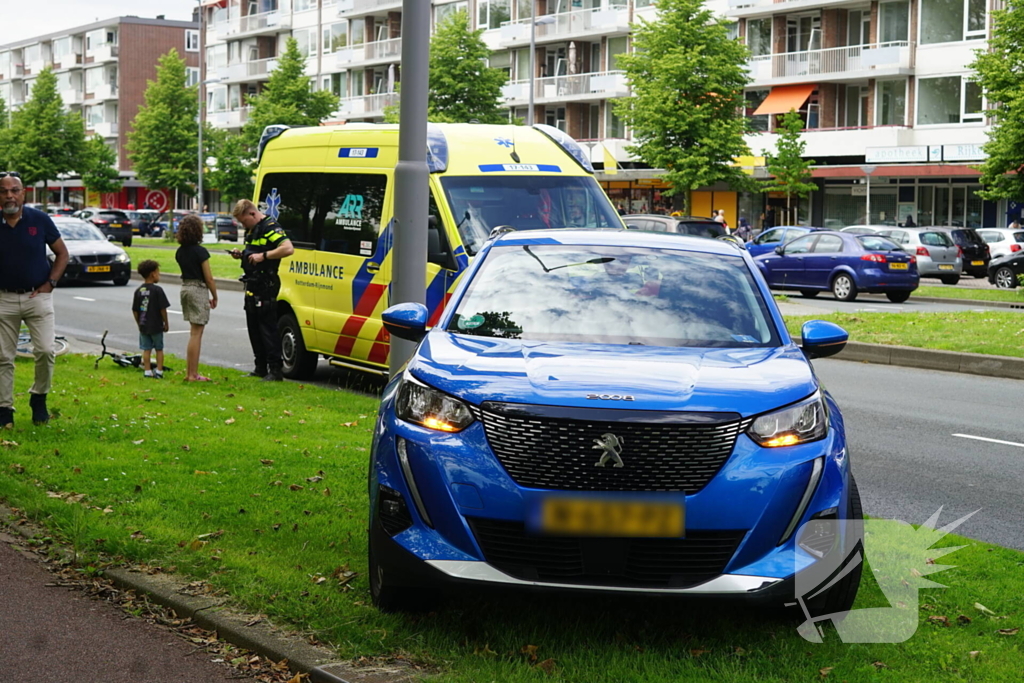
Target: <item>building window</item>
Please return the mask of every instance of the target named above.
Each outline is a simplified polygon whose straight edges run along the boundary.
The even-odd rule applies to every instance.
[[[986,0],[921,0],[921,44],[930,44],[979,39],[984,39],[986,35]]]
[[[955,124],[981,122],[983,118],[983,98],[980,85],[966,76],[949,76],[918,80],[917,125]]]
[[[324,27],[323,32],[322,50],[326,54],[338,51],[348,46],[348,21],[344,20]]]
[[[772,48],[771,37],[772,39],[772,21],[769,17],[765,19],[751,19],[747,21],[747,31],[746,40],[752,56],[762,56],[771,54]]]
[[[199,84],[200,70],[198,67],[186,67],[186,79],[185,83],[186,87],[191,87]]]
[[[510,0],[478,0],[478,23],[477,28],[484,29],[493,29],[500,28],[501,24],[510,20]]]
[[[613,105],[609,101],[606,105],[606,117],[605,138],[617,138],[622,139],[626,137],[624,122],[615,114]]]
[[[879,17],[880,23],[878,43],[904,42],[909,40],[909,4],[906,0],[897,2],[887,2],[879,5]]]
[[[845,126],[851,128],[868,126],[868,88],[860,85],[847,86],[846,93]]]
[[[754,116],[753,113],[763,102],[767,97],[770,91],[767,89],[746,91],[744,96],[745,102],[745,113],[750,121],[751,129],[756,132],[767,132],[769,129],[770,119],[770,115],[762,115]]]
[[[199,31],[195,30],[185,30],[185,50],[188,52],[198,52],[199,50],[200,40]]]
[[[437,5],[434,9],[434,23],[435,27],[440,24],[450,16],[460,11],[468,11],[468,5],[466,1]]]
[[[351,45],[356,46],[364,44],[365,40],[365,23],[362,21],[354,21],[351,25]]]
[[[316,53],[317,45],[316,29],[302,29],[293,31],[293,36],[296,40],[298,44],[298,51],[304,58]]]
[[[617,59],[617,55],[627,53],[628,49],[628,40],[625,35],[620,37],[609,37],[607,41],[607,47],[608,59],[607,70],[612,71],[619,70]]]
[[[885,80],[877,82],[877,104],[876,121],[877,125],[904,125],[906,116],[906,80],[900,79],[898,80]]]
[[[298,12],[307,11],[312,9],[316,9],[317,5],[317,0],[294,0],[294,12]]]

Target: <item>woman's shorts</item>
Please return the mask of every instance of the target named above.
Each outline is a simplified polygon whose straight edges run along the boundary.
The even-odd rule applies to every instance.
[[[180,292],[181,303],[184,320],[192,324],[205,325],[209,322],[210,314],[210,291],[202,280],[183,280]]]

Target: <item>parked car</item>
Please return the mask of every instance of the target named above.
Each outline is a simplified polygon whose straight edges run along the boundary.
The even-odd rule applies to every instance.
[[[133,231],[132,221],[124,211],[113,209],[100,209],[88,208],[75,213],[74,217],[87,221],[99,228],[101,232],[126,247],[131,246]]]
[[[938,227],[937,230],[941,230],[950,234],[955,244],[962,249],[963,265],[963,273],[978,278],[987,277],[988,268],[991,258],[989,247],[974,228],[954,227]]]
[[[823,231],[809,234],[777,247],[774,252],[759,256],[755,259],[770,288],[785,290],[798,290],[803,297],[815,297],[822,291],[831,290],[837,300],[854,301],[860,293],[883,293],[893,303],[903,303],[920,284],[915,257],[905,252],[895,243],[881,236],[835,231]]]
[[[69,216],[73,215],[76,211],[74,208],[65,206],[63,207],[53,207],[51,206],[48,211],[49,215],[54,216]]]
[[[1019,251],[1014,253],[992,259],[989,266],[988,275],[989,282],[1002,289],[1014,289],[1020,285],[1019,275],[1024,274],[1024,251]]]
[[[623,216],[623,222],[630,226],[642,231],[682,234],[711,238],[717,238],[727,234],[723,224],[706,217],[686,216],[682,217],[651,214],[635,214]]]
[[[771,252],[778,246],[784,244],[808,233],[822,228],[799,226],[777,226],[766,230],[753,239],[747,242],[746,246],[752,257]]]
[[[839,231],[855,234],[876,234],[879,230],[886,229],[886,226],[851,225],[851,226],[844,227]]]
[[[125,210],[126,214],[132,222],[133,230],[133,235],[144,236],[160,236],[154,234],[154,229],[153,225],[156,219],[159,215],[159,212],[152,210]]]
[[[999,257],[1022,251],[1024,247],[1024,230],[1015,230],[1007,228],[979,228],[975,230],[989,247],[991,258],[993,260]]]
[[[172,234],[176,234],[178,224],[184,216],[197,213],[195,211],[185,210],[176,210],[170,211],[166,211],[159,216],[154,225],[158,226],[162,234],[168,231]]]
[[[110,280],[116,285],[127,285],[131,276],[131,261],[124,249],[114,244],[92,223],[71,217],[54,216],[52,219],[69,251],[69,261],[61,280],[97,281]],[[51,260],[54,256],[49,252]]]
[[[483,244],[436,324],[421,303],[396,304],[382,314],[390,335],[421,342],[406,366],[386,387],[375,426],[369,473],[369,580],[372,599],[383,610],[415,609],[439,595],[434,586],[459,583],[547,590],[689,594],[775,604],[793,601],[795,572],[826,568],[855,555],[850,521],[862,517],[839,408],[818,381],[808,359],[838,352],[848,337],[840,327],[817,320],[803,325],[802,348],[794,343],[754,263],[737,244],[688,236],[568,229],[502,233]],[[860,571],[859,557],[826,589],[828,609],[848,609],[856,594]],[[796,530],[807,520],[828,518],[845,530],[820,537]]]
[[[880,236],[889,238],[907,252],[916,255],[919,276],[939,278],[943,284],[956,285],[960,280],[963,264],[963,251],[953,241],[952,237],[948,232],[931,228],[889,228],[876,233]]]
[[[237,242],[239,237],[239,229],[240,225],[236,219],[230,213],[218,213],[213,218],[206,221],[211,230],[217,235],[218,240]]]

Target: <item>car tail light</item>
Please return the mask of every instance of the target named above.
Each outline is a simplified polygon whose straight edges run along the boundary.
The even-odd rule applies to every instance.
[[[910,254],[909,259],[909,263],[912,264],[916,264],[917,260],[916,256]]]
[[[916,255],[930,257],[930,254],[926,247],[919,246],[916,251]]]
[[[990,247],[987,243],[983,246],[985,247],[985,251],[987,256],[990,256],[991,250],[990,251]]]
[[[1021,247],[1019,244],[1015,243],[1010,245],[1010,251],[1012,252],[1016,252],[1021,251]]]
[[[963,251],[962,247],[958,245],[957,248],[957,257],[959,258],[963,258]]]
[[[109,220],[99,219],[94,219],[94,223],[97,225],[105,225],[109,224]]]
[[[861,260],[863,260],[878,263],[886,263],[887,261],[886,256],[879,254],[870,253],[862,255]]]

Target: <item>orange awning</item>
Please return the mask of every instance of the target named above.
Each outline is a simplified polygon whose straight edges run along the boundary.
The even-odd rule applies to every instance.
[[[784,114],[792,110],[799,110],[817,87],[816,84],[800,84],[794,85],[773,87],[767,97],[752,115],[779,114]]]

